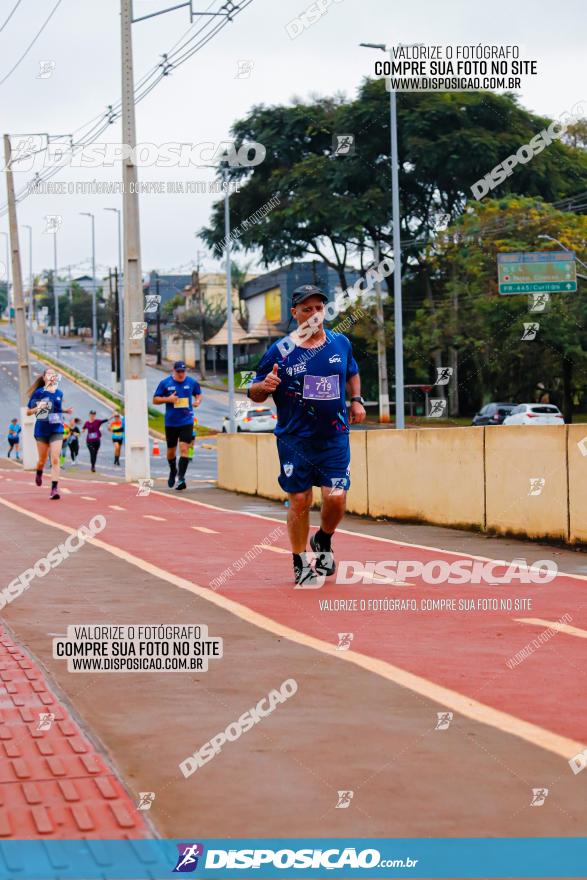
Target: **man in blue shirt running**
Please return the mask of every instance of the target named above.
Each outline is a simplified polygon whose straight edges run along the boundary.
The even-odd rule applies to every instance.
[[[314,285],[303,285],[293,292],[291,313],[298,326],[295,332],[271,345],[260,362],[247,396],[259,404],[272,395],[279,415],[275,432],[281,468],[278,484],[289,495],[288,530],[292,550],[296,588],[317,588],[323,585],[324,576],[332,575],[335,570],[331,539],[345,512],[346,492],[350,486],[350,462],[349,423],[346,408],[346,390],[350,398],[350,424],[363,423],[366,414],[360,394],[360,376],[349,339],[342,334],[325,329],[323,324],[326,295]],[[309,531],[309,515],[314,484],[322,489],[321,527],[310,539],[310,546],[316,555],[313,569],[306,549]]]
[[[192,439],[194,415],[194,407],[199,407],[201,400],[201,389],[199,383],[187,374],[185,361],[175,361],[171,375],[160,382],[153,396],[153,404],[158,405],[165,404],[165,429],[167,448],[167,458],[170,470],[168,481],[168,486],[172,489],[178,477],[176,490],[186,490],[185,476],[190,459],[189,450]],[[178,441],[180,445],[179,468],[176,463],[176,452]]]

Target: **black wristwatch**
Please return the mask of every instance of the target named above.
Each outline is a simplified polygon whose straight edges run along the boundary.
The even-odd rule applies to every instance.
[[[353,396],[351,399],[351,403],[357,401],[355,402],[359,402],[363,407],[365,403],[365,399],[361,396]]]

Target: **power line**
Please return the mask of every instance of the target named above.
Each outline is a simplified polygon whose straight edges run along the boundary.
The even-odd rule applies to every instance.
[[[0,28],[0,33],[3,31],[10,20],[19,6],[21,4],[22,0],[17,0],[16,4],[8,16],[4,23]]]
[[[40,36],[60,5],[63,0],[57,0],[56,4],[36,35],[27,48],[4,78],[0,80],[0,85],[3,85],[4,83],[12,74],[24,59],[32,47]]]
[[[164,60],[153,67],[135,84],[135,105],[141,101],[174,69],[178,68],[192,57],[224,27],[233,19],[229,16],[235,16],[246,8],[254,0],[245,0],[229,11],[223,21],[215,24],[211,18],[187,41],[174,52],[175,48],[194,26],[193,24],[173,46],[169,53],[176,54],[201,33],[211,26],[212,30],[201,38],[198,43],[178,59],[172,62],[167,61],[169,54],[162,56]],[[30,186],[50,179],[69,164],[69,160],[80,150],[92,143],[112,124],[121,117],[121,101],[108,106],[108,111],[98,115],[77,129],[75,134],[91,124],[91,129],[70,145],[70,155],[66,161],[36,174],[17,195],[16,202],[20,202],[31,193]],[[0,217],[7,213],[6,203],[0,210]],[[147,87],[148,81],[159,72],[158,77]],[[229,8],[225,2],[219,9]],[[213,5],[213,0],[208,9]],[[30,152],[27,157],[34,153]]]

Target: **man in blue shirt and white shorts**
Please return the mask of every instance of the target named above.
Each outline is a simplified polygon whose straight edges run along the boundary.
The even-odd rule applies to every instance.
[[[281,468],[279,484],[289,497],[288,531],[292,548],[296,588],[317,588],[323,585],[324,576],[332,575],[335,570],[331,539],[345,512],[346,492],[350,486],[350,462],[349,423],[346,407],[346,390],[350,398],[350,423],[357,424],[365,420],[364,402],[360,394],[360,379],[350,340],[342,334],[327,330],[323,326],[326,295],[314,285],[303,285],[293,292],[291,313],[298,326],[289,336],[272,344],[262,359],[247,395],[259,404],[273,395],[278,417],[275,431]],[[309,513],[312,502],[312,486],[320,486],[322,494],[321,527],[310,539],[310,545],[315,554],[315,568],[306,550],[309,531]]]
[[[167,449],[167,458],[170,470],[168,481],[169,488],[173,488],[177,477],[176,490],[186,490],[185,476],[190,459],[189,450],[192,439],[194,414],[194,407],[199,407],[201,400],[201,389],[199,383],[187,374],[185,361],[175,361],[171,375],[160,382],[153,396],[154,405],[165,404],[165,429]],[[176,462],[176,452],[178,441],[180,445],[179,468]]]

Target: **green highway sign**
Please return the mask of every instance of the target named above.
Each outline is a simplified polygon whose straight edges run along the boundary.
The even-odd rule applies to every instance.
[[[566,251],[561,252],[518,253],[498,254],[498,292],[502,295],[506,295],[539,292],[577,292],[575,253]]]

